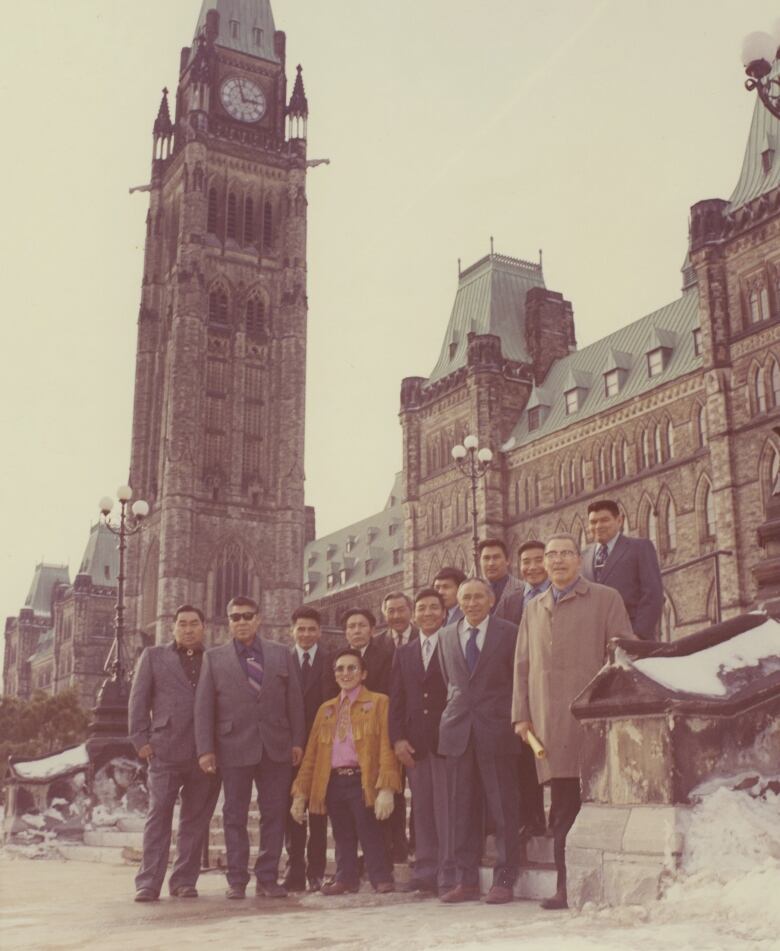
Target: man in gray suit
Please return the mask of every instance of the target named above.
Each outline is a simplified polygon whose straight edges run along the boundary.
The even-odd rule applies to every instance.
[[[589,581],[594,581],[617,590],[622,597],[631,622],[634,635],[639,639],[653,640],[658,638],[664,595],[657,553],[651,540],[643,538],[630,538],[622,534],[623,517],[617,504],[612,500],[596,500],[588,506],[588,523],[594,542],[582,551],[582,576]]]
[[[519,800],[517,776],[519,744],[511,725],[513,664],[518,626],[489,614],[495,600],[490,584],[482,579],[469,579],[459,587],[458,599],[465,618],[441,630],[438,642],[439,660],[447,691],[447,701],[440,721],[438,753],[447,757],[447,781],[449,801],[448,832],[448,852],[456,867],[457,885],[440,897],[443,902],[454,903],[479,899],[479,864],[483,842],[481,817],[483,796],[495,830],[496,854],[492,886],[486,899],[489,904],[511,902],[519,863]]]
[[[433,588],[440,594],[444,601],[446,612],[444,627],[460,620],[463,616],[457,601],[457,592],[461,583],[466,580],[466,575],[461,569],[451,566],[445,566],[438,571],[433,581]]]
[[[223,821],[227,858],[228,899],[244,899],[248,880],[249,844],[247,822],[253,783],[257,789],[260,818],[260,852],[254,868],[257,896],[285,897],[288,891],[277,882],[278,865],[284,838],[292,769],[301,762],[305,733],[302,692],[293,657],[287,647],[257,636],[261,621],[257,603],[248,597],[236,597],[229,602],[227,610],[232,640],[206,653],[195,702],[196,742],[201,768],[209,774],[221,769],[224,788]]]
[[[525,582],[509,573],[509,560],[506,545],[502,540],[489,538],[481,541],[478,546],[481,574],[490,585],[495,600],[490,615],[518,625],[522,616]]]
[[[158,900],[168,865],[174,808],[179,794],[181,799],[175,863],[169,881],[170,895],[183,898],[196,898],[203,845],[219,792],[219,780],[215,774],[205,774],[199,769],[196,754],[193,719],[195,691],[201,671],[204,636],[203,613],[192,605],[181,605],[175,613],[172,644],[146,648],[141,656],[130,693],[128,717],[129,736],[139,756],[148,762],[147,786],[149,793],[149,809],[144,830],[142,863],[135,880],[137,902]]]

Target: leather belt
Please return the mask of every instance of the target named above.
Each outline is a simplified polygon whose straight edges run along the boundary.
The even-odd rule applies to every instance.
[[[339,776],[349,776],[360,775],[361,771],[359,767],[334,767],[331,772]]]

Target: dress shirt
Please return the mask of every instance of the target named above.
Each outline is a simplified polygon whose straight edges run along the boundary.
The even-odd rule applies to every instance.
[[[420,632],[420,642],[424,667],[427,672],[427,670],[431,659],[438,643],[439,630],[428,636]],[[430,644],[430,650],[427,654],[427,661],[426,658],[426,644]]]
[[[303,665],[304,660],[303,656],[305,652],[309,654],[309,660],[310,664],[313,664],[317,651],[318,645],[316,644],[309,648],[305,651],[296,644],[295,649],[298,659],[299,665]]]
[[[263,650],[261,640],[257,635],[252,643],[248,646],[239,641],[238,639],[234,638],[234,646],[239,660],[246,676],[249,678],[249,674],[247,668],[247,658],[251,656],[262,666],[264,666]]]
[[[458,623],[458,634],[461,647],[465,656],[466,645],[470,638],[470,630],[475,625],[471,625],[465,617]],[[487,627],[491,616],[487,616],[480,624],[476,626],[479,632],[476,639],[477,647],[481,653],[483,648],[486,636]]]
[[[393,629],[389,629],[393,641],[396,647],[398,647],[408,644],[411,637],[412,629],[411,625],[408,625],[406,629],[399,634]]]
[[[536,586],[532,585],[528,582],[525,582],[523,601],[526,604],[535,597],[545,592],[550,587],[551,583],[550,579],[546,578],[543,582]]]
[[[578,575],[573,582],[563,589],[558,589],[553,584],[552,589],[553,599],[556,605],[559,600],[571,591],[572,591],[579,581],[581,576]]]
[[[362,683],[347,693],[342,690],[335,713],[336,719],[334,726],[334,738],[331,759],[331,767],[355,767],[359,765],[357,753],[352,733],[351,716],[351,706],[356,700],[362,689]],[[349,709],[347,721],[348,726],[346,738],[342,739],[338,738],[338,726],[339,718],[342,712],[342,707],[346,703]]]
[[[203,652],[203,645],[196,648],[188,648],[178,645],[175,640],[172,644],[174,650],[178,655],[185,675],[193,688],[197,687],[202,664]]]

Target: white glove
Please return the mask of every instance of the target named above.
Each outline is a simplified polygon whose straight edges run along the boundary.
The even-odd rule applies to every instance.
[[[392,813],[394,808],[394,795],[392,790],[388,789],[380,789],[377,794],[374,807],[375,816],[380,821],[388,819]]]
[[[297,796],[293,798],[290,814],[296,823],[303,824],[305,820],[306,806],[306,798],[301,796]]]

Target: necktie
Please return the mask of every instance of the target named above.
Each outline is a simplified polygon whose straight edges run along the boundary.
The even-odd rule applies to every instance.
[[[351,706],[348,698],[344,697],[340,705],[337,723],[337,727],[336,731],[338,740],[343,742],[347,737],[350,731],[350,712]]]
[[[480,651],[477,642],[477,637],[479,633],[479,628],[469,627],[470,636],[465,649],[465,657],[469,672],[473,674],[480,656]]]
[[[527,591],[524,596],[524,604],[526,604],[536,596],[539,592],[539,587],[533,587]]]
[[[604,544],[600,544],[597,549],[593,564],[595,580],[598,582],[607,560],[608,552],[608,547]]]
[[[264,670],[262,663],[253,656],[247,656],[246,661],[247,671],[249,683],[252,688],[259,692],[262,686]]]
[[[308,651],[303,652],[303,661],[301,667],[301,677],[302,687],[305,691],[311,670],[311,666],[310,655]]]
[[[425,670],[427,671],[430,662],[432,650],[431,642],[429,637],[426,637],[423,642],[423,661]]]

